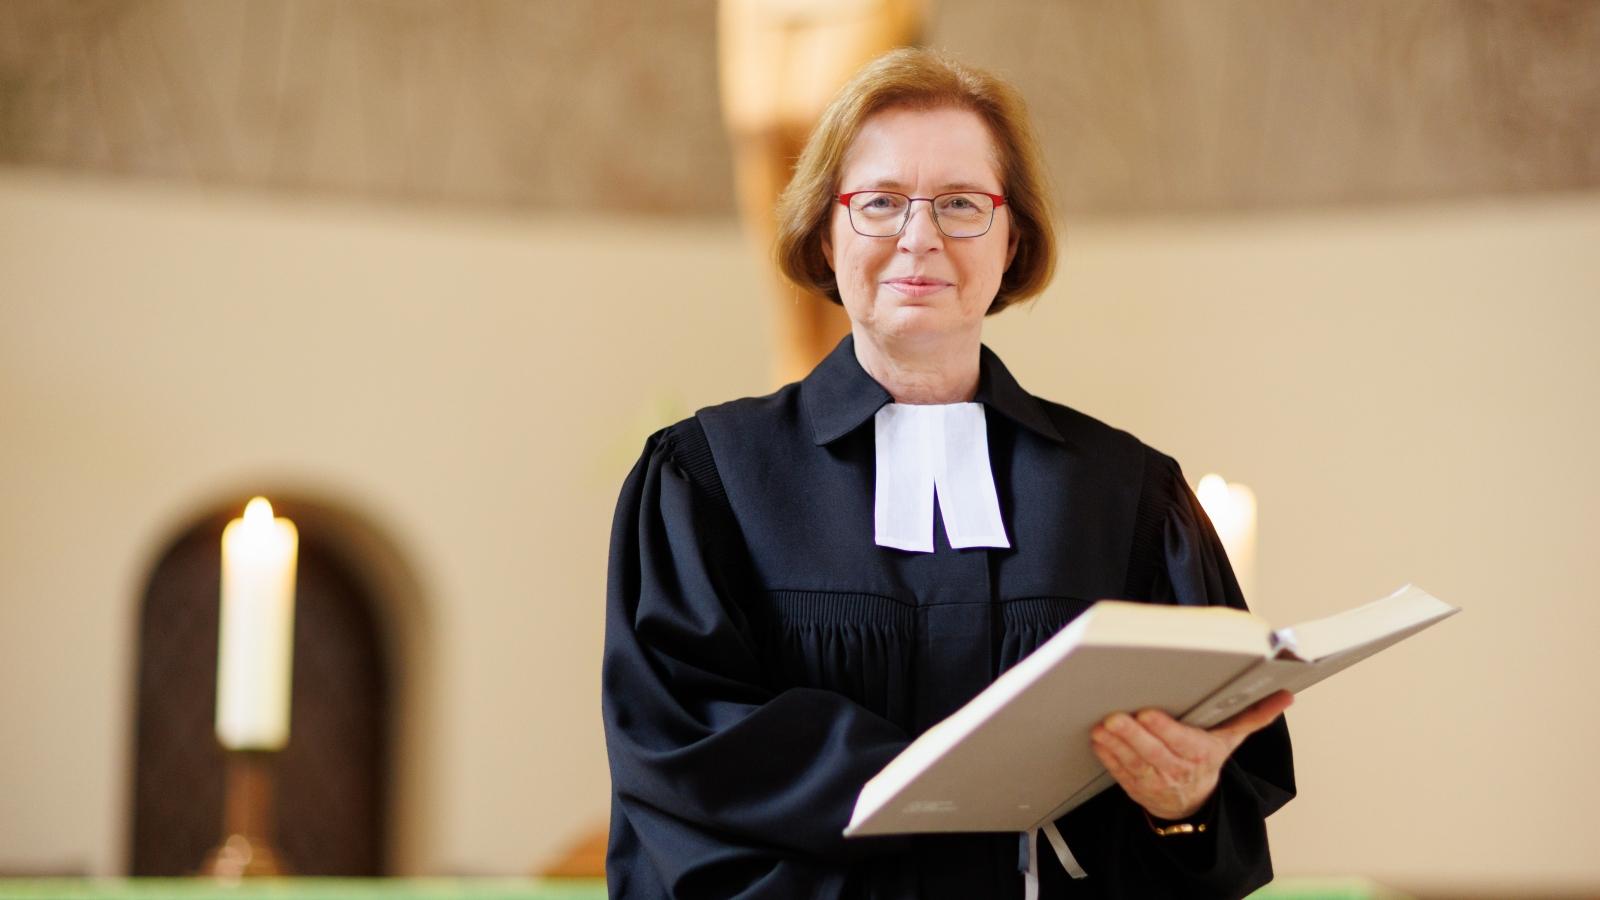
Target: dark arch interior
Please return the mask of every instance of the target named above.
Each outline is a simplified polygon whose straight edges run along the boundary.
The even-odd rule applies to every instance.
[[[354,566],[335,551],[336,543],[317,529],[318,515],[297,516],[293,504],[274,504],[300,526],[289,743],[278,759],[276,846],[297,875],[374,876],[388,874],[389,746],[392,678],[373,596]],[[191,875],[221,838],[225,754],[214,733],[221,532],[236,510],[204,518],[176,539],[155,565],[139,613],[132,820],[128,872],[134,876]]]

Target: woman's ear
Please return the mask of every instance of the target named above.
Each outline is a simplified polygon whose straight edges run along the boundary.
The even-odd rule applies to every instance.
[[[834,270],[834,265],[833,254],[831,244],[831,235],[825,230],[820,237],[821,249],[830,270]]]
[[[1020,234],[1017,229],[1011,228],[1008,239],[1008,249],[1006,259],[1005,269],[1009,270],[1019,247]]]

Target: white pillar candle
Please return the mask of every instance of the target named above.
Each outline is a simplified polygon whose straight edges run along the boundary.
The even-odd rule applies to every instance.
[[[1250,488],[1242,484],[1226,482],[1220,475],[1208,474],[1199,481],[1196,494],[1218,533],[1245,598],[1254,601],[1256,566],[1257,509],[1255,495]]]
[[[295,579],[298,544],[297,528],[286,518],[275,518],[268,500],[258,496],[248,503],[243,518],[231,521],[223,531],[216,730],[222,744],[231,749],[274,750],[283,748],[288,738],[291,682]]]

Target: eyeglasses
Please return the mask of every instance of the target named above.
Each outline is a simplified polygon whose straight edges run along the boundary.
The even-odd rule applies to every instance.
[[[859,234],[870,237],[890,237],[899,235],[908,221],[912,205],[915,201],[924,200],[929,202],[936,225],[943,234],[952,238],[969,238],[982,236],[990,230],[996,208],[1005,204],[1005,196],[978,192],[959,192],[943,193],[930,198],[915,198],[897,192],[873,190],[836,194],[838,202],[847,207],[852,228]]]

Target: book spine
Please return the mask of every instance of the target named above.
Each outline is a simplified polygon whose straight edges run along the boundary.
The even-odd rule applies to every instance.
[[[1060,818],[1085,803],[1104,790],[1116,784],[1115,779],[1103,769],[1096,778],[1087,784],[1033,825],[1034,828],[1039,828]]]

